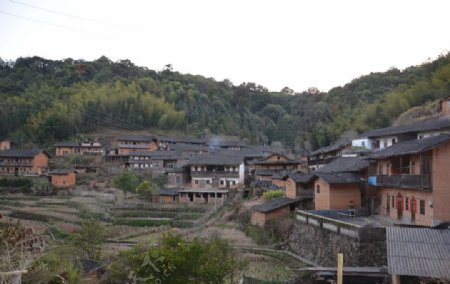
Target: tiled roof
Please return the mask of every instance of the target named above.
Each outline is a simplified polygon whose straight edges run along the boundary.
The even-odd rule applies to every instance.
[[[351,141],[346,141],[341,143],[340,143],[324,147],[318,149],[310,153],[309,156],[314,156],[316,155],[330,152],[345,148],[345,146],[351,144]]]
[[[67,141],[63,142],[59,142],[55,143],[54,147],[74,147],[78,146],[78,143],[70,141]]]
[[[362,156],[356,157],[340,157],[325,165],[317,170],[317,172],[326,173],[352,172],[358,172],[362,171],[368,167],[369,163],[366,157]]]
[[[196,138],[190,137],[177,137],[161,136],[157,136],[158,140],[162,142],[181,143],[200,144],[205,144],[207,140],[203,139]]]
[[[48,174],[53,175],[66,175],[72,172],[75,172],[75,169],[71,168],[73,169],[55,169],[48,172]]]
[[[209,146],[212,147],[243,147],[247,145],[243,142],[239,140],[224,139],[216,138],[211,138],[205,143]]]
[[[420,153],[429,150],[447,142],[450,141],[450,134],[442,134],[440,135],[434,136],[422,139],[413,140],[397,143],[391,146],[376,152],[369,156],[369,158],[374,159],[380,159],[395,156],[405,155],[412,154]]]
[[[262,213],[266,213],[274,210],[297,202],[297,200],[285,197],[278,197],[280,198],[275,198],[268,201],[262,204],[254,206],[253,208],[254,210]]]
[[[181,152],[188,152],[186,151],[193,152],[198,152],[202,151],[205,152],[209,151],[209,147],[208,147],[204,145],[197,145],[180,143],[178,144],[169,144],[168,147],[169,150],[173,150]]]
[[[441,130],[443,129],[450,128],[450,119],[447,117],[438,118],[430,119],[415,123],[414,124],[397,126],[390,127],[378,129],[373,129],[366,132],[358,137],[364,138],[363,137],[373,138],[377,137],[393,135],[409,133]]]
[[[268,170],[262,169],[258,169],[256,170],[255,171],[255,175],[262,176],[272,176],[278,172],[278,170]]]
[[[237,165],[243,163],[243,157],[241,156],[222,155],[216,154],[211,154],[213,153],[209,154],[198,154],[194,156],[189,160],[187,164],[190,165]]]
[[[36,156],[38,154],[42,152],[48,156],[49,157],[51,156],[46,152],[40,149],[8,149],[10,150],[6,150],[0,151],[0,157],[9,157],[32,158]]]
[[[314,175],[312,174],[296,173],[292,173],[287,175],[295,181],[293,182],[300,183],[306,183],[310,182],[313,179]]]
[[[117,138],[118,141],[134,141],[138,142],[139,141],[148,142],[153,140],[157,138],[156,137],[151,135],[122,135]]]
[[[444,229],[440,230],[424,228],[413,228],[387,227],[386,232],[387,254],[389,274],[437,278],[450,280],[450,229]]]
[[[336,184],[336,183],[340,184],[351,183],[359,183],[363,181],[363,179],[359,176],[353,173],[347,173],[343,172],[339,173],[323,173],[315,172],[315,175],[325,180],[326,182]]]
[[[149,146],[147,145],[142,144],[138,145],[128,144],[119,144],[118,146],[119,148],[130,149],[149,149]]]
[[[162,189],[160,190],[159,191],[159,195],[162,196],[174,196],[178,195],[179,189]]]

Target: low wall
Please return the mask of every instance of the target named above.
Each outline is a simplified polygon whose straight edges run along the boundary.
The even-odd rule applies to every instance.
[[[362,227],[321,216],[310,214],[302,214],[297,211],[293,232],[289,239],[289,244],[290,250],[297,254],[316,262],[323,266],[337,266],[337,253],[344,253],[344,266],[380,266],[387,265],[385,235],[385,228],[380,228]]]

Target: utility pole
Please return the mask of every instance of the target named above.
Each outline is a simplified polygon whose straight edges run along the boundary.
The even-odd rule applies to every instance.
[[[343,284],[343,253],[338,253],[337,273],[337,284]]]

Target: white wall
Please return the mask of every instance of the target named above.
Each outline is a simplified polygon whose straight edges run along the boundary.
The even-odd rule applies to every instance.
[[[368,150],[373,149],[372,145],[374,142],[374,140],[367,138],[358,138],[360,139],[356,139],[352,140],[352,148],[356,147],[361,148],[370,149]]]

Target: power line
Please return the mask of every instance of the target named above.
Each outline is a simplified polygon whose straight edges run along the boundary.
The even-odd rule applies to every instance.
[[[31,18],[11,13],[1,10],[0,9],[0,13],[6,15],[19,18],[25,20],[31,21],[37,23],[43,24],[60,28],[86,34],[94,35],[112,39],[119,39],[114,37],[107,35],[95,33],[67,26],[57,24],[49,22]]]
[[[67,13],[50,9],[45,8],[14,0],[10,0],[12,3],[20,5],[39,10],[67,17],[73,18],[79,20],[93,23],[101,25],[130,30],[138,31],[136,29],[119,25],[114,24],[112,23],[101,21],[94,19],[84,17]]]

